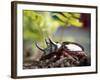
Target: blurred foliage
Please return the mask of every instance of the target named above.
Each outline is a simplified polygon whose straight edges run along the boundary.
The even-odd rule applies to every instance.
[[[53,33],[58,26],[59,28],[59,24],[55,21],[53,19],[50,12],[44,12],[30,11],[26,11],[25,9],[24,14],[24,40],[40,40],[41,42],[41,40],[49,35],[51,35],[51,33]]]
[[[78,13],[73,13],[63,12],[61,13],[53,13],[53,16],[57,17],[58,23],[61,23],[59,24],[66,27],[71,26],[78,27],[82,27],[82,22],[80,22],[79,18],[80,20],[80,14]]]
[[[23,31],[24,37],[24,41],[41,41],[48,37],[48,36],[52,37],[52,35],[56,32],[57,28],[62,27],[67,27],[71,26],[78,27],[82,27],[82,22],[80,22],[80,18],[81,14],[77,13],[61,12],[48,12],[36,11],[28,10],[24,10],[23,13],[23,25],[24,23],[23,28],[24,26]]]

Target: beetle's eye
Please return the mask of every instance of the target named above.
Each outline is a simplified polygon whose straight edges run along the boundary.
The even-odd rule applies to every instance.
[[[64,45],[71,51],[83,51],[81,47],[75,44],[67,44],[69,45]]]

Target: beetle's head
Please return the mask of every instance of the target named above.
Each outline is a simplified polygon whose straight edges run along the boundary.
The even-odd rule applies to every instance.
[[[47,47],[43,49],[44,48],[39,47],[38,43],[35,42],[36,47],[40,50],[44,52],[45,54],[49,54],[56,51],[61,45],[60,44],[55,42],[49,38],[44,40],[46,41],[45,42]]]

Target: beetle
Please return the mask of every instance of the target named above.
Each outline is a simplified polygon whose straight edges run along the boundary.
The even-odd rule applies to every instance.
[[[79,44],[74,42],[70,42],[66,41],[67,42],[62,42],[61,44],[57,42],[54,42],[52,39],[48,38],[49,39],[45,39],[45,44],[46,42],[47,47],[43,49],[44,48],[40,48],[37,42],[35,42],[36,47],[44,53],[44,54],[41,58],[40,60],[49,59],[51,59],[55,61],[59,60],[62,56],[64,57],[68,57],[66,58],[71,59],[71,63],[75,64],[76,66],[77,64],[73,62],[79,61],[83,63],[87,58],[87,55],[84,50],[83,46]],[[78,66],[80,64],[79,62]],[[86,65],[85,63],[84,65]]]

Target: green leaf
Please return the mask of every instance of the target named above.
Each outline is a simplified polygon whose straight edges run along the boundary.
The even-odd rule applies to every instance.
[[[63,12],[62,14],[66,17],[69,18],[73,16],[71,14],[67,12]]]
[[[70,18],[68,22],[73,26],[78,27],[82,27],[82,24],[79,20],[74,18]]]
[[[68,21],[67,17],[66,17],[61,14],[57,13],[53,13],[53,16],[57,16],[61,21],[66,22]]]
[[[80,13],[72,13],[72,16],[76,18],[80,18]]]

